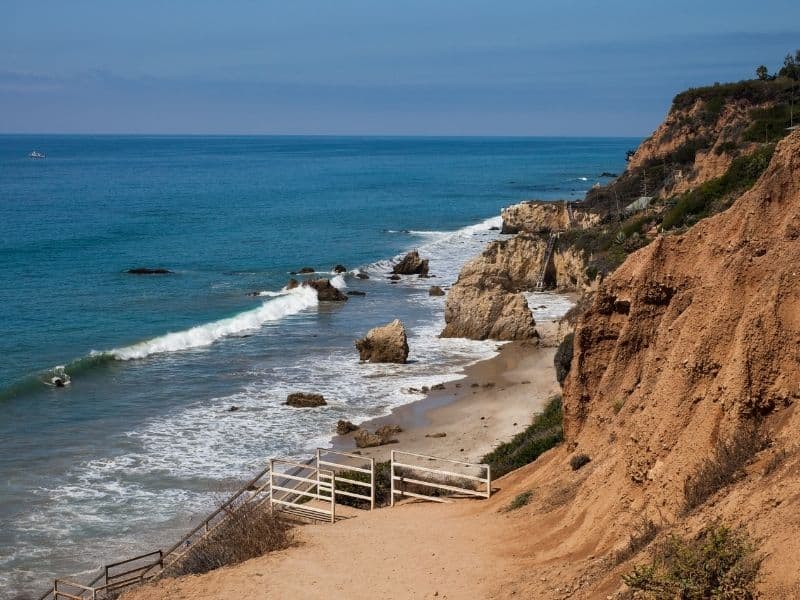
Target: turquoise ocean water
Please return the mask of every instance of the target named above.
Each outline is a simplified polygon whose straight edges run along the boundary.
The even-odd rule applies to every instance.
[[[465,364],[493,355],[494,343],[440,339],[443,300],[427,296],[428,285],[454,282],[461,264],[494,237],[500,208],[523,199],[579,199],[604,171],[621,171],[626,150],[639,143],[632,139],[503,139],[236,137],[0,136],[0,596],[45,589],[52,574],[80,576],[98,565],[173,540],[228,486],[258,469],[272,455],[300,456],[327,440],[337,418],[364,419],[414,399],[402,390],[453,378]],[[410,329],[411,363],[403,366],[359,365],[352,342],[370,327],[400,317]],[[326,272],[339,262],[351,271],[335,280],[342,289],[366,291],[342,305],[321,305],[307,292],[281,293],[291,271],[307,266]],[[391,258],[414,247],[430,258],[434,279],[390,283],[385,277]],[[330,401],[328,408],[301,412],[280,405],[289,391],[322,391]],[[65,365],[74,382],[64,390],[42,384],[55,365]],[[169,268],[171,276],[132,276],[123,271],[136,266]],[[26,158],[33,149],[47,154],[43,161]],[[353,277],[357,268],[370,274],[369,281]]]

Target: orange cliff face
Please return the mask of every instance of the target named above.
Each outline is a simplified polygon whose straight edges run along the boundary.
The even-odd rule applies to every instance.
[[[717,441],[728,439],[735,429],[757,424],[772,440],[772,446],[757,455],[745,478],[718,493],[686,522],[690,528],[716,517],[747,525],[767,553],[762,586],[776,594],[795,589],[800,557],[800,543],[786,531],[800,531],[800,462],[798,454],[800,419],[795,410],[800,394],[800,131],[780,141],[770,165],[757,184],[725,212],[700,222],[684,235],[662,237],[629,257],[600,287],[591,307],[578,322],[572,367],[564,388],[564,422],[568,448],[591,455],[594,467],[575,498],[570,513],[580,515],[584,534],[590,527],[597,533],[584,541],[599,548],[625,540],[618,524],[647,513],[672,522],[680,517],[685,481],[712,452]],[[774,474],[763,476],[763,465],[774,453],[786,451],[786,463]],[[609,529],[597,535],[604,522]]]

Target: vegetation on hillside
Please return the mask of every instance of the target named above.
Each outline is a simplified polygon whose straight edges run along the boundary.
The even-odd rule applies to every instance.
[[[534,461],[543,453],[559,444],[563,439],[563,415],[560,395],[552,398],[541,413],[535,416],[531,424],[522,432],[516,435],[511,441],[501,444],[483,458],[482,462],[490,464],[493,478],[499,477]]]

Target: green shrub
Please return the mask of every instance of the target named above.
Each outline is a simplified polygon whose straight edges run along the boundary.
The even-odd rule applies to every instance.
[[[517,495],[511,502],[503,511],[508,512],[521,508],[529,503],[533,496],[533,491],[526,491]]]
[[[659,600],[683,599],[688,600],[714,599],[747,600],[755,597],[754,585],[762,558],[756,554],[755,547],[744,531],[731,529],[716,523],[703,529],[694,539],[686,540],[672,535],[659,547],[650,563],[635,567],[633,571],[623,576],[623,580],[630,588],[643,592],[645,596]]]
[[[385,506],[390,503],[391,484],[390,465],[389,461],[375,463],[375,507]],[[367,501],[342,495],[337,495],[337,501],[338,503],[359,508],[369,508],[369,502]],[[356,471],[339,471],[336,476],[366,483],[370,482],[370,475]],[[368,489],[362,486],[337,481],[336,488],[341,491],[362,494],[366,495]]]
[[[532,462],[542,454],[563,441],[563,419],[561,397],[557,396],[549,401],[543,412],[535,416],[530,426],[514,437],[511,441],[501,444],[483,458],[482,462],[489,464],[492,470],[492,477],[499,477]]]
[[[726,173],[720,177],[707,181],[697,188],[682,195],[672,207],[667,210],[662,220],[662,228],[667,229],[691,223],[713,212],[714,205],[736,194],[740,194],[753,186],[768,165],[774,152],[774,145],[766,145],[750,154],[735,158]]]
[[[563,386],[564,381],[570,370],[573,352],[574,333],[569,333],[562,339],[554,356],[554,364],[558,383]]]
[[[591,458],[587,454],[579,453],[571,457],[569,463],[572,470],[578,470],[582,467],[591,462]]]
[[[614,555],[614,562],[618,564],[626,561],[636,555],[649,545],[658,533],[659,528],[651,519],[643,517],[634,526],[633,530],[629,536],[629,540],[625,547]]]

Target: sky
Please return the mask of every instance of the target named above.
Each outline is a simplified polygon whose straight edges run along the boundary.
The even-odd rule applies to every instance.
[[[641,136],[650,133],[662,119],[676,93],[688,87],[750,78],[760,63],[775,71],[786,53],[800,47],[800,1],[674,0],[548,0],[410,0],[242,1],[172,0],[102,1],[0,0],[0,133],[309,134],[362,135]]]

